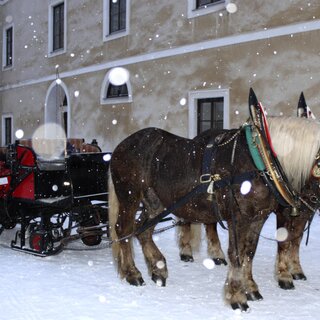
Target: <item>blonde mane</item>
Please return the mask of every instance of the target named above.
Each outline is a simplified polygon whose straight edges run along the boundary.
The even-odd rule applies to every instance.
[[[320,124],[316,121],[303,118],[291,117],[270,117],[268,120],[269,127],[272,143],[275,151],[286,175],[293,188],[299,193],[310,177],[310,173],[315,160],[316,155],[320,147]]]

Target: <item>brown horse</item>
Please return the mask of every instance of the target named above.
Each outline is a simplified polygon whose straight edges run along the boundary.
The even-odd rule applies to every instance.
[[[181,198],[193,191],[203,184],[208,192],[194,192],[188,201],[175,209],[174,214],[186,221],[210,224],[222,219],[226,222],[229,232],[229,268],[225,286],[225,298],[232,308],[246,311],[249,307],[246,300],[261,300],[262,297],[252,275],[252,265],[261,229],[270,212],[277,209],[278,201],[262,179],[251,158],[243,129],[226,131],[223,135],[208,131],[200,135],[196,141],[176,136],[160,129],[150,128],[138,131],[119,144],[113,153],[110,166],[111,176],[109,187],[109,220],[113,241],[113,252],[118,265],[119,275],[133,285],[143,285],[144,281],[134,262],[131,241],[133,236],[137,236],[143,251],[150,275],[155,282],[164,286],[168,275],[166,260],[153,241],[152,236],[154,225],[145,230],[140,227],[146,225],[174,203],[180,202]],[[307,123],[301,119],[272,118],[270,122],[270,133],[277,131],[278,142],[276,150],[282,158],[292,160],[284,162],[283,170],[294,183],[293,187],[298,191],[304,186],[311,186],[306,189],[319,193],[319,178],[309,175],[313,166],[317,167],[317,157],[320,146],[320,129],[318,125]],[[241,184],[248,180],[251,184],[251,191],[245,195],[240,192]],[[136,220],[136,213],[141,202],[146,206],[140,217]],[[252,91],[249,98],[250,105],[259,103]],[[209,163],[206,161],[209,149],[213,150]]]
[[[288,237],[283,241],[278,241],[278,253],[276,263],[276,275],[279,286],[283,289],[294,289],[294,285],[293,280],[307,280],[300,263],[299,250],[304,231],[307,229],[307,223],[312,221],[313,215],[309,209],[303,208],[299,215],[294,217],[290,215],[291,208],[286,208],[280,205],[276,210],[277,214],[277,229],[284,228],[288,231]],[[185,223],[178,227],[178,241],[180,252],[180,257],[182,261],[189,262],[193,262],[193,251],[198,248],[201,235],[201,225],[197,224]],[[208,246],[208,256],[213,260],[216,265],[227,264],[224,254],[222,250],[217,231],[217,222],[205,226]],[[297,108],[297,117],[310,118],[312,113],[308,108],[303,93],[301,93]],[[313,198],[313,202],[317,203],[317,199]],[[309,200],[313,196],[309,193]],[[305,194],[311,191],[304,190]],[[277,137],[272,138],[277,141]]]

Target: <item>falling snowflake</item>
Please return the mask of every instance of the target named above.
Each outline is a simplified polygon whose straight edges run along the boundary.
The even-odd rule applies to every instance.
[[[187,100],[185,99],[187,98],[181,98],[180,101],[180,105],[182,106],[186,105]]]
[[[231,3],[231,2],[227,4],[226,7],[227,12],[232,13],[236,13],[238,9],[236,4],[235,3]]]
[[[99,299],[98,297],[100,303],[106,303],[106,297],[102,295],[99,295]]]
[[[241,184],[240,191],[242,195],[244,195],[248,194],[250,191],[252,186],[250,181],[245,181]]]
[[[106,162],[111,160],[111,154],[106,154],[103,156],[103,160],[106,161]]]
[[[22,139],[24,135],[24,131],[22,129],[18,129],[15,133],[16,138],[18,139]]]
[[[203,264],[206,268],[210,270],[214,268],[215,266],[214,261],[212,259],[208,258],[207,258],[203,260]]]
[[[279,228],[276,231],[275,237],[277,241],[282,242],[286,240],[287,240],[289,233],[287,229],[283,227]]]
[[[166,266],[165,265],[164,261],[158,261],[156,264],[157,268],[162,269]]]
[[[111,70],[109,74],[109,79],[110,83],[116,86],[120,86],[125,84],[129,79],[129,71],[126,69],[122,67],[116,67],[112,69]]]

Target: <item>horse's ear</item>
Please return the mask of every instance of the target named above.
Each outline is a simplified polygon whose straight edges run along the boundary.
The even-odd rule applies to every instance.
[[[300,117],[307,117],[307,106],[303,92],[301,92],[301,93],[298,104],[297,111],[297,116]]]
[[[253,105],[253,106],[257,106],[259,104],[258,101],[257,97],[256,97],[255,93],[252,88],[250,88],[249,95],[249,107]]]

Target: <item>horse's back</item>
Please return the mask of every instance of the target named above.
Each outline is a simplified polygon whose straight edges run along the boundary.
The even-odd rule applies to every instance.
[[[198,143],[193,140],[178,136],[158,128],[145,128],[134,133],[121,142],[116,148],[113,153],[110,166],[113,179],[126,186],[136,187],[131,189],[133,189],[143,191],[151,186],[155,189],[161,189],[168,192],[168,197],[172,188],[177,188],[177,185],[185,184],[187,180],[194,180],[199,174],[203,150]]]

